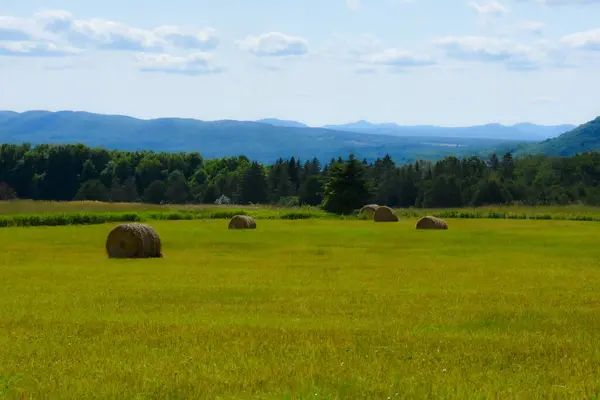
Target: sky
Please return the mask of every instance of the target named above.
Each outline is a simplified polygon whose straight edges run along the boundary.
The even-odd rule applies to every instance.
[[[73,110],[134,116],[139,118],[182,117],[206,120],[279,118],[299,121],[316,126],[366,120],[376,123],[393,122],[404,125],[464,126],[491,123],[581,124],[600,115],[600,0],[123,0],[0,0],[0,109],[17,111],[36,110]]]

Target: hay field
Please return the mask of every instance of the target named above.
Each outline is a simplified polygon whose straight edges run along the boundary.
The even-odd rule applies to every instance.
[[[113,224],[82,226],[14,228],[0,229],[0,397],[16,398],[213,399],[402,399],[406,398],[593,399],[600,390],[600,224],[592,222],[512,220],[449,220],[449,231],[415,231],[415,218],[385,225],[364,221],[305,220],[301,221],[260,220],[257,230],[228,231],[226,221],[156,221],[151,224],[161,236],[165,258],[145,260],[109,260],[104,253],[104,241]]]
[[[145,211],[166,212],[176,210],[186,210],[190,211],[217,208],[221,209],[242,208],[250,210],[269,209],[278,209],[278,207],[266,205],[256,206],[244,206],[244,207],[229,205],[200,204],[178,205],[158,205],[146,203],[111,203],[96,201],[51,201],[29,200],[13,200],[9,201],[0,201],[0,215],[19,214],[60,213],[71,212],[141,212]]]

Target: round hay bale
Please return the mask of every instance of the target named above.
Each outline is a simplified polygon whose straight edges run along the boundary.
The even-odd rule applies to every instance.
[[[256,224],[255,220],[251,217],[243,215],[236,215],[230,220],[228,229],[256,229]]]
[[[431,216],[424,216],[417,221],[416,225],[416,229],[430,229],[447,230],[448,228],[447,223],[443,220],[439,218]]]
[[[376,204],[370,204],[363,207],[362,207],[359,213],[359,216],[364,217],[367,219],[373,219],[373,216],[375,212],[379,206]]]
[[[162,257],[160,238],[154,229],[148,225],[137,223],[120,224],[112,230],[109,234],[106,241],[106,250],[109,258],[157,258]]]
[[[385,206],[379,206],[375,211],[373,217],[375,222],[398,222],[399,219],[394,210],[389,207]]]

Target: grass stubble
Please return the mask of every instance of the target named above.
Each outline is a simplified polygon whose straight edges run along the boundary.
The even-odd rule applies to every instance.
[[[112,225],[19,228],[1,229],[0,289],[0,397],[15,398],[146,398],[185,399],[380,398],[537,398],[594,399],[600,384],[600,280],[598,236],[600,225],[588,222],[452,219],[449,231],[415,231],[413,218],[395,224],[376,224],[366,221],[307,220],[297,221],[264,220],[257,231],[229,231],[225,221],[158,221],[151,223],[162,239],[165,258],[149,260],[108,260],[102,246]]]

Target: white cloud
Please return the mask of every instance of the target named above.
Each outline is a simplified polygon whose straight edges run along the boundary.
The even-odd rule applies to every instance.
[[[0,56],[23,57],[65,57],[79,54],[86,50],[114,50],[140,52],[136,57],[140,71],[149,72],[158,72],[188,75],[196,75],[223,72],[224,68],[216,66],[211,55],[205,52],[214,49],[221,43],[214,29],[208,28],[198,30],[186,29],[174,26],[161,26],[151,29],[141,29],[121,23],[98,18],[90,19],[76,19],[70,12],[59,10],[50,10],[38,13],[29,18],[19,18],[8,16],[0,16]],[[179,49],[196,52],[182,56],[168,54]]]
[[[32,32],[34,27],[32,23],[26,20],[9,16],[0,16],[0,41],[27,41],[33,38]]]
[[[157,28],[153,31],[156,35],[172,45],[184,49],[214,50],[220,43],[220,39],[218,38],[216,30],[210,28],[206,28],[199,31],[184,30],[178,27],[172,26],[162,26]]]
[[[255,36],[250,36],[237,42],[240,49],[261,57],[278,56],[299,56],[308,53],[308,42],[303,38],[295,36],[291,36],[278,32],[271,32]]]
[[[506,14],[508,10],[505,6],[496,0],[490,0],[478,3],[472,1],[467,4],[472,8],[481,16],[500,16]]]
[[[365,34],[357,37],[345,37],[336,35],[329,40],[321,51],[324,54],[335,57],[348,63],[353,64],[355,73],[362,74],[370,74],[378,71],[378,67],[385,66],[393,68],[389,71],[396,71],[401,68],[429,66],[436,64],[435,60],[427,56],[416,54],[410,51],[396,48],[385,48],[377,37],[369,34]]]
[[[600,51],[600,29],[595,29],[586,31],[574,33],[563,37],[561,40],[562,43],[570,47],[578,49],[587,50]]]
[[[159,72],[172,74],[187,75],[195,76],[216,73],[224,72],[224,69],[215,65],[211,54],[203,52],[199,52],[183,57],[175,56],[168,54],[153,54],[144,53],[136,55],[139,70],[143,72]]]
[[[356,11],[360,9],[361,5],[361,0],[345,0],[346,6],[351,10]]]
[[[428,57],[416,55],[408,51],[397,49],[387,49],[380,52],[363,55],[358,58],[358,61],[365,64],[378,65],[382,65],[398,67],[413,67],[434,65],[435,61]]]
[[[544,23],[539,21],[524,21],[518,26],[523,30],[529,32],[533,34],[540,35],[543,33]]]
[[[78,54],[77,50],[71,47],[63,47],[53,43],[47,42],[19,41],[21,42],[11,41],[7,41],[5,42],[0,42],[0,56],[31,57],[61,57],[70,56]]]
[[[535,69],[539,66],[541,55],[530,47],[502,39],[475,36],[451,37],[440,38],[433,43],[445,50],[448,57],[464,61],[493,62],[500,63],[504,63],[506,67],[510,69],[525,70]]]
[[[165,43],[150,31],[130,27],[116,22],[99,19],[93,19],[89,20],[73,20],[67,28],[63,30],[52,30],[52,32],[65,37],[67,41],[75,46],[82,48],[93,48],[111,50],[140,51],[159,51],[165,48]]]
[[[35,19],[20,18],[9,16],[0,16],[0,56],[25,57],[63,57],[78,54],[78,50],[67,44],[62,44],[50,35],[45,35],[42,29],[40,29]]]
[[[17,41],[50,41],[57,42],[62,41],[80,49],[84,49],[162,52],[170,48],[190,49],[206,51],[215,49],[220,42],[215,30],[211,28],[194,30],[171,26],[163,26],[152,29],[143,29],[134,27],[118,22],[98,18],[88,19],[75,19],[71,13],[61,10],[49,10],[35,14],[32,18],[24,19],[6,16],[0,16],[0,41],[6,40]]]

